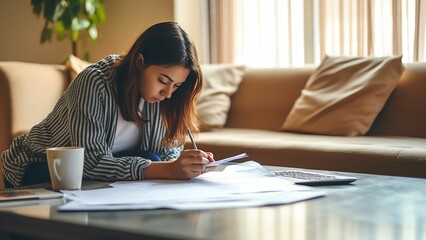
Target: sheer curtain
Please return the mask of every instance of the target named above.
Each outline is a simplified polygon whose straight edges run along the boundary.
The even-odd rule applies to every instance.
[[[233,0],[213,0],[209,1],[210,21],[210,61],[213,63],[233,63],[236,55],[235,46],[238,42],[234,40],[240,37],[239,32],[236,32],[236,30],[240,25],[237,21],[238,17],[241,13],[237,8],[237,2]]]
[[[319,30],[320,54],[363,56],[381,56],[398,55],[403,54],[403,61],[408,62],[425,61],[425,51],[425,1],[417,0],[353,0],[349,1],[329,0],[318,1]]]
[[[419,0],[271,0],[210,0],[210,21],[211,63],[223,63],[228,62],[245,64],[249,66],[272,67],[299,66],[307,64],[318,64],[325,55],[370,56],[376,56],[403,55],[403,62],[425,61],[425,51],[426,1]]]
[[[210,36],[211,52],[210,54],[212,63],[239,63],[249,65],[266,66],[303,64],[304,56],[304,35],[301,26],[304,22],[303,16],[304,8],[303,1],[296,0],[210,0]]]

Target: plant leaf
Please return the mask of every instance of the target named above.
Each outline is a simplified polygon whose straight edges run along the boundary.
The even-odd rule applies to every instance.
[[[96,9],[95,6],[94,1],[92,0],[86,0],[85,3],[85,9],[88,15],[90,15],[94,14]]]
[[[69,10],[66,10],[61,18],[62,23],[63,21],[64,28],[68,30],[71,29],[72,21],[73,17]]]
[[[55,26],[55,33],[57,37],[58,42],[59,41],[63,40],[66,36],[66,30],[62,21],[58,21]]]
[[[69,12],[71,16],[78,17],[80,14],[81,8],[81,4],[79,3],[85,0],[72,0],[67,2],[69,2]]]
[[[95,25],[93,25],[89,28],[88,32],[89,30],[89,34],[92,40],[96,40],[98,37],[98,33],[97,29]]]
[[[31,0],[31,4],[33,7],[33,13],[38,16],[41,14],[42,8],[42,4],[43,0]]]
[[[90,21],[86,19],[79,19],[76,17],[74,18],[73,18],[71,27],[72,31],[78,31],[86,29],[90,27]]]
[[[55,11],[56,5],[56,1],[54,0],[45,0],[44,3],[44,8],[43,15],[44,13],[44,18],[50,22],[54,21],[53,20],[53,16]]]
[[[51,41],[52,34],[52,30],[46,26],[48,25],[46,23],[44,27],[42,30],[40,41],[41,45],[42,44],[48,41]]]
[[[58,4],[55,9],[52,19],[54,21],[56,21],[61,18],[64,13],[66,9],[66,7],[62,4]]]
[[[77,42],[77,41],[79,37],[79,31],[72,31],[72,35],[71,38],[72,42]]]
[[[98,21],[96,22],[100,23],[104,23],[106,20],[106,13],[105,9],[103,5],[100,4],[97,6],[96,13]]]

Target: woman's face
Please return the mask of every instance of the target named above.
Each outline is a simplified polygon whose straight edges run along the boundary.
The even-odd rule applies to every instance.
[[[160,102],[166,98],[170,98],[173,92],[175,91],[184,83],[190,72],[190,70],[181,65],[170,66],[168,67],[156,65],[144,66],[138,64],[138,68],[139,72],[138,76],[139,78],[139,90],[141,95],[145,101],[149,103]]]

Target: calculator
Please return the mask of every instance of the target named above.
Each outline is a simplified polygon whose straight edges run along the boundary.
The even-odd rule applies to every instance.
[[[275,175],[299,185],[315,186],[330,185],[335,185],[348,184],[353,182],[357,180],[357,178],[353,177],[338,175],[327,174],[310,172],[305,171],[293,170],[281,170],[279,171],[272,171]]]

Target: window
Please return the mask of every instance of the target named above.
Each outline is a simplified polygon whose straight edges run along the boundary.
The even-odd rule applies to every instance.
[[[210,25],[211,33],[210,38],[212,62],[231,62],[245,64],[249,66],[270,67],[301,66],[307,64],[318,64],[325,55],[376,56],[403,55],[403,62],[425,61],[425,48],[426,2],[415,0],[323,0],[319,1],[313,0],[212,0],[209,5],[210,13]]]

